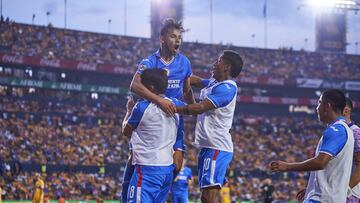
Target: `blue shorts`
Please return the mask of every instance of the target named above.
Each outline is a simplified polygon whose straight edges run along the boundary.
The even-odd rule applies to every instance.
[[[172,203],[188,203],[188,192],[183,193],[185,194],[172,194]]]
[[[204,188],[212,186],[219,186],[220,188],[227,182],[225,177],[227,168],[232,160],[233,153],[217,150],[216,149],[202,148],[199,154],[198,161],[198,168],[199,180],[200,188]]]
[[[132,175],[135,169],[136,168],[132,165],[129,165],[131,161],[129,159],[125,166],[124,174],[123,175],[122,190],[121,194],[122,202],[126,203],[127,201],[127,193],[129,186]]]
[[[166,201],[169,192],[172,184],[173,179],[173,175],[174,165],[168,166],[142,166],[136,165],[135,170],[132,176],[128,190],[127,197],[127,201],[133,203],[139,203],[143,202],[150,203],[152,202],[157,203],[162,203]]]

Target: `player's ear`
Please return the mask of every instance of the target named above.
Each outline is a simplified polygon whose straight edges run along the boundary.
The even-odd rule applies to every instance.
[[[165,36],[161,35],[159,37],[160,43],[164,43],[165,41]]]
[[[224,68],[226,72],[231,72],[231,64],[230,63],[226,63],[226,64]]]
[[[153,85],[149,85],[147,88],[152,92],[154,93],[155,91],[155,89]]]

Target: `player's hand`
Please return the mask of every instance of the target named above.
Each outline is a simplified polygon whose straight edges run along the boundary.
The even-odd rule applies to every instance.
[[[288,165],[286,162],[280,161],[274,161],[270,163],[269,166],[270,170],[273,172],[280,172],[287,171]]]
[[[128,100],[126,105],[127,111],[127,112],[131,112],[135,104],[135,102],[133,98],[134,97],[130,95],[128,96],[127,97]]]
[[[158,102],[157,103],[159,106],[167,115],[172,116],[176,113],[176,109],[174,104],[170,101],[163,98],[159,98]]]
[[[303,189],[299,191],[298,192],[296,196],[296,197],[299,202],[303,202],[304,200],[306,189]]]

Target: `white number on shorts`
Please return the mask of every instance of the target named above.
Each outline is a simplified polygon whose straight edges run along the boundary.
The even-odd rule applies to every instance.
[[[131,186],[130,189],[130,198],[133,198],[134,196],[134,194],[135,186]]]
[[[203,170],[208,170],[209,168],[210,162],[210,158],[206,158],[204,161],[204,165]]]

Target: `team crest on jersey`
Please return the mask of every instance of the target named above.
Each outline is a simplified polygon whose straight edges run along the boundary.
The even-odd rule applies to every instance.
[[[170,72],[171,71],[167,68],[164,68],[165,72],[166,70],[167,76],[169,76]]]
[[[144,71],[147,67],[143,64],[142,64],[139,69],[141,70],[139,71]]]

